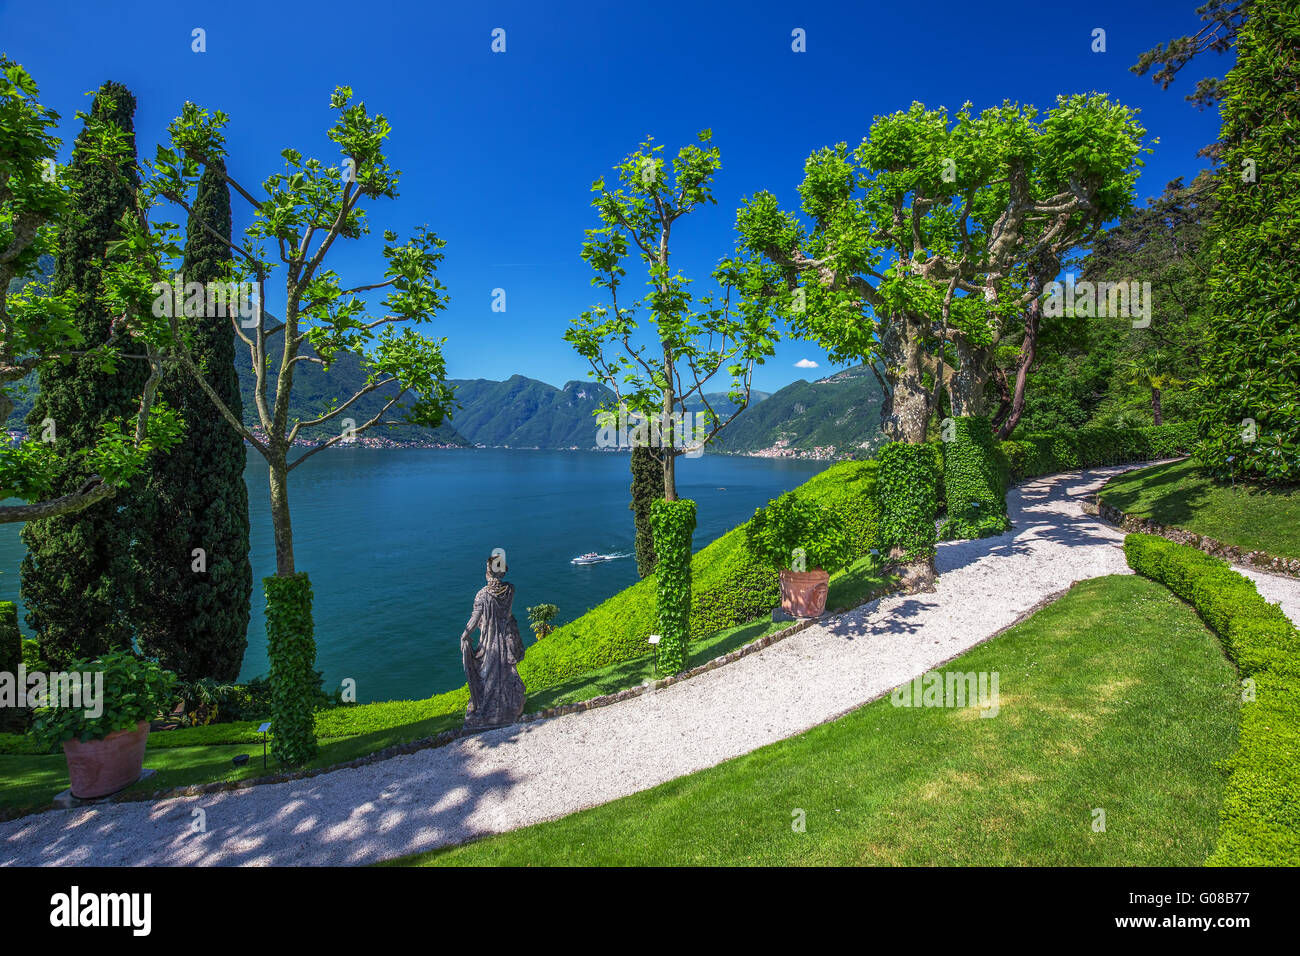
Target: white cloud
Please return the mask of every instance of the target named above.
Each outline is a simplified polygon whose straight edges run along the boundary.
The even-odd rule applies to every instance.
[[[800,360],[794,364],[794,367],[799,368],[815,368],[819,367],[819,363],[810,359],[804,359]]]

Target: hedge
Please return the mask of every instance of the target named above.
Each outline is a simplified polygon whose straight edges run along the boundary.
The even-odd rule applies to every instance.
[[[315,646],[312,613],[312,590],[307,574],[299,573],[291,576],[273,576],[264,578],[266,601],[266,624],[272,693],[271,750],[278,761],[289,764],[305,763],[317,754],[317,743],[314,731],[314,713],[316,702]]]
[[[923,444],[892,442],[883,447],[880,453],[880,473],[878,479],[878,506],[881,517],[881,550],[887,553],[899,549],[907,561],[924,560],[934,557],[936,540],[935,517],[937,509],[936,478],[932,449]]]
[[[1195,426],[1188,422],[1138,428],[1086,428],[1071,432],[1039,433],[1001,442],[1000,449],[1011,483],[1058,472],[1175,457],[1191,452],[1196,440]]]
[[[690,500],[671,501],[660,499],[651,502],[650,517],[657,558],[655,574],[656,584],[656,621],[660,639],[658,650],[658,666],[669,676],[684,670],[690,637],[692,538],[696,523],[696,504]]]
[[[1244,680],[1238,751],[1222,765],[1229,773],[1218,843],[1208,865],[1295,865],[1300,862],[1300,633],[1280,609],[1261,598],[1253,582],[1231,569],[1225,562],[1190,547],[1157,536],[1134,533],[1125,537],[1125,556],[1134,571],[1159,582],[1192,605],[1223,642]]]
[[[952,419],[953,433],[949,440],[943,441],[943,475],[947,516],[939,537],[969,539],[1001,534],[1011,527],[1007,518],[1005,496],[1007,481],[1006,468],[999,459],[999,452],[988,417],[964,416]]]

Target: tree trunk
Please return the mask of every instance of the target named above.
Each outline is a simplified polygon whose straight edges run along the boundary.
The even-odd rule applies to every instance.
[[[931,412],[931,396],[924,383],[924,354],[919,332],[912,322],[899,316],[896,321],[890,323],[891,331],[882,346],[887,366],[898,370],[894,384],[889,413],[882,421],[882,432],[891,440],[912,443],[924,443]]]
[[[1001,420],[997,427],[997,437],[1001,440],[1006,440],[1012,433],[1023,415],[1028,372],[1035,358],[1036,344],[1041,322],[1041,300],[1035,297],[1029,304],[1026,314],[1025,336],[1017,369],[1015,385],[1005,419]]]
[[[675,482],[675,460],[678,450],[673,443],[673,431],[670,427],[674,405],[673,374],[673,356],[671,348],[664,344],[664,371],[667,384],[663,392],[663,401],[660,444],[664,455],[664,499],[671,502],[678,500]]]
[[[295,572],[291,521],[288,496],[288,472],[284,450],[276,450],[274,459],[269,462],[270,501],[276,554],[276,575],[282,577],[292,576]]]
[[[1152,387],[1152,403],[1154,424],[1158,426],[1163,424],[1161,398],[1162,400],[1162,392],[1160,388]]]
[[[984,415],[984,388],[989,376],[992,354],[992,348],[983,346],[972,346],[964,336],[956,336],[954,342],[958,358],[957,367],[949,381],[951,412],[954,417],[975,417]]]

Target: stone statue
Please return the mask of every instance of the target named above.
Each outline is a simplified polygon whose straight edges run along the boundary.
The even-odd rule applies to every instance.
[[[525,699],[524,686],[515,666],[524,657],[524,649],[517,622],[512,613],[514,586],[501,579],[507,569],[501,556],[488,559],[486,570],[486,585],[476,595],[471,616],[461,637],[461,651],[470,692],[470,701],[466,714],[465,727],[470,729],[502,726],[516,721],[522,715]],[[481,631],[477,650],[472,646],[470,636],[476,628]]]

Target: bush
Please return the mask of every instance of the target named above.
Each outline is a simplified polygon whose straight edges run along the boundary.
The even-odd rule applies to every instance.
[[[1134,571],[1161,583],[1190,603],[1220,638],[1245,680],[1238,751],[1223,764],[1229,773],[1218,843],[1207,863],[1214,865],[1295,865],[1300,859],[1300,633],[1280,609],[1261,598],[1254,584],[1219,560],[1194,549],[1153,535],[1129,534],[1125,540],[1125,555]]]
[[[1075,431],[1027,435],[1001,443],[1000,450],[1006,472],[1013,483],[1058,472],[1175,457],[1190,452],[1196,440],[1194,427],[1188,422],[1140,428],[1086,428]]]
[[[1006,481],[1004,460],[999,454],[988,417],[973,416],[953,418],[953,433],[950,440],[943,442],[943,473],[947,518],[940,533],[943,538],[976,538],[1004,533],[1010,526],[1006,513],[1005,490]]]
[[[880,454],[880,469],[877,481],[882,551],[891,552],[897,549],[906,561],[930,559],[935,555],[936,475],[933,449],[927,445],[892,442],[883,447]]]
[[[746,545],[751,554],[776,571],[819,569],[834,573],[848,562],[850,551],[847,537],[834,512],[818,503],[801,497],[794,492],[787,492],[756,511],[746,526]]]
[[[660,639],[658,650],[658,664],[668,675],[679,673],[685,666],[690,635],[691,587],[691,556],[692,536],[696,523],[696,504],[689,500],[655,500],[651,507],[651,520],[657,557],[656,578],[656,618]]]
[[[530,626],[538,640],[555,630],[555,626],[549,622],[558,614],[558,607],[553,604],[541,604],[526,609]]]
[[[1191,547],[1179,544],[1155,535],[1129,534],[1125,540],[1126,558],[1134,571],[1161,583],[1194,607],[1205,621],[1224,641],[1228,652],[1244,676],[1253,676],[1265,670],[1284,672],[1295,670],[1300,662],[1300,633],[1278,606],[1267,602],[1259,594],[1254,583],[1220,560]]]
[[[316,755],[317,745],[313,724],[318,688],[314,666],[316,653],[312,612],[312,589],[306,573],[299,573],[288,577],[272,576],[264,579],[266,598],[266,623],[272,694],[272,751],[277,760],[289,764],[305,763]]]
[[[102,675],[102,708],[99,716],[88,716],[85,706],[62,707],[54,698],[57,691],[52,687],[47,688],[48,704],[37,709],[33,725],[33,735],[40,746],[51,747],[74,738],[85,741],[101,739],[118,730],[134,729],[139,722],[154,720],[172,699],[171,690],[175,682],[175,674],[162,669],[156,660],[141,658],[126,649],[105,653],[99,660],[74,660],[66,670],[70,674],[80,674],[83,681],[90,675]]]

